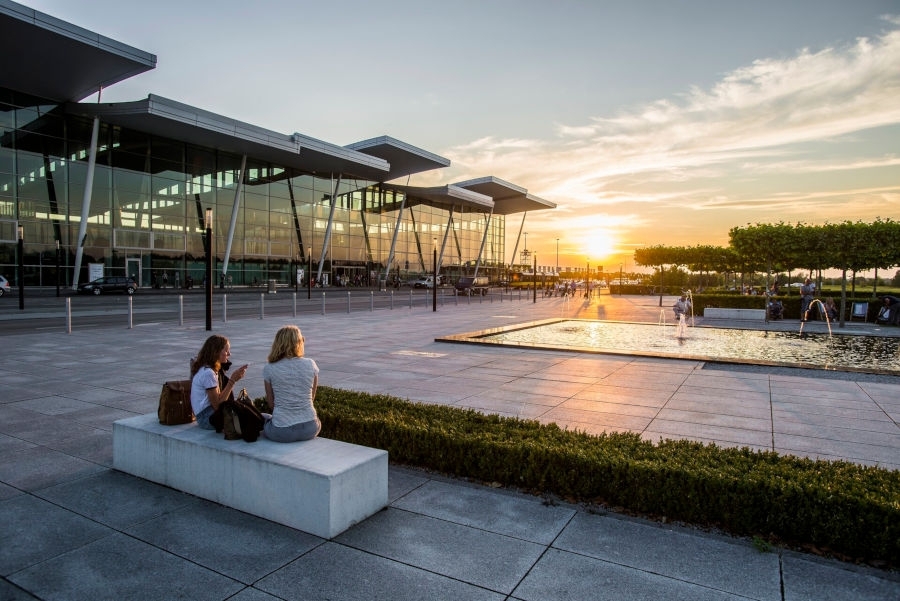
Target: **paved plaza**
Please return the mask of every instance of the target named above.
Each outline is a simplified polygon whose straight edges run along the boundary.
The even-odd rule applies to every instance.
[[[26,334],[2,332],[15,307],[7,302],[0,317],[0,490],[0,600],[148,600],[453,599],[545,601],[595,599],[626,600],[900,600],[899,575],[787,550],[760,551],[750,541],[581,507],[392,465],[388,508],[328,541],[112,470],[112,423],[118,419],[156,411],[161,382],[187,377],[188,362],[207,336],[203,323],[160,322],[133,327],[49,328]],[[253,396],[262,395],[262,368],[276,329],[293,322],[302,328],[308,356],[318,361],[323,385],[540,420],[590,432],[631,431],[648,439],[683,438],[900,469],[900,377],[777,368],[712,365],[698,361],[440,343],[435,337],[555,317],[572,317],[657,323],[660,311],[657,297],[604,295],[592,300],[549,298],[498,301],[443,302],[434,313],[430,306],[215,322],[213,331],[230,337],[234,364],[251,363],[244,385]],[[900,331],[856,322],[846,330],[896,336]],[[783,321],[769,327],[799,328],[799,322]]]

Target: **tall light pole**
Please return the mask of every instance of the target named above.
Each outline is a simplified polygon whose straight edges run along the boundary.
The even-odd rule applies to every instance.
[[[533,269],[533,303],[536,303],[537,295],[537,273],[536,269],[537,259],[536,252],[532,254],[534,258]]]
[[[312,276],[311,278],[312,272],[312,249],[309,247],[308,252],[307,271],[308,269],[307,277],[308,299],[309,301],[311,298],[311,282]]]
[[[206,331],[212,331],[212,291],[213,287],[212,278],[212,226],[213,212],[212,208],[207,208],[205,214],[206,238],[206,282],[205,288],[206,308]]]
[[[436,238],[433,238],[433,285],[432,289],[433,303],[433,312],[436,312],[437,306],[436,297],[437,299],[437,255]]]
[[[559,238],[557,238],[556,241],[556,274],[558,278],[559,272]]]
[[[619,291],[620,297],[623,293],[623,263],[620,263],[620,270],[619,287]]]
[[[18,225],[17,229],[18,273],[17,277],[18,283],[19,309],[24,311],[24,228],[22,225]]]
[[[587,265],[587,269],[585,289],[585,298],[590,298],[590,265],[588,260]]]
[[[60,242],[57,238],[56,243],[56,297],[60,297]]]

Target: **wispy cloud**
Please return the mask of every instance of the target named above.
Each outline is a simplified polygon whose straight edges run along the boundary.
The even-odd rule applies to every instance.
[[[801,192],[789,185],[790,195],[780,199],[770,189],[756,196],[746,181],[774,174],[783,177],[823,173],[846,174],[863,170],[896,169],[900,164],[895,143],[876,156],[873,149],[852,140],[852,135],[900,123],[900,17],[885,17],[889,29],[877,37],[861,38],[850,44],[817,50],[803,49],[786,59],[765,58],[727,74],[707,90],[692,86],[682,95],[627,109],[611,116],[598,116],[585,123],[558,124],[553,140],[483,138],[445,152],[453,162],[451,173],[475,177],[488,173],[525,185],[530,191],[560,204],[557,223],[550,211],[540,217],[558,226],[579,228],[577,213],[623,205],[623,212],[634,218],[635,205],[652,206],[687,202],[695,209],[728,212],[754,210],[762,215],[771,210],[776,215],[790,203],[815,205],[826,198],[870,197],[873,190],[843,186],[836,192],[830,179],[817,184],[810,176]],[[673,226],[660,224],[661,233]]]

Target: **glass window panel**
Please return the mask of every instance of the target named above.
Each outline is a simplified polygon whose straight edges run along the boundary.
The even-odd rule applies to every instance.
[[[114,229],[115,239],[115,246],[119,248],[141,248],[150,249],[150,233],[138,231]]]
[[[157,232],[153,234],[153,245],[154,249],[163,250],[172,250],[181,251],[185,250],[186,244],[185,239],[185,235],[181,234],[165,234]]]
[[[289,257],[291,256],[292,248],[289,243],[275,242],[274,241],[270,243],[270,256],[276,256]]]
[[[246,255],[260,255],[264,256],[268,254],[268,242],[265,240],[244,240],[244,250]]]

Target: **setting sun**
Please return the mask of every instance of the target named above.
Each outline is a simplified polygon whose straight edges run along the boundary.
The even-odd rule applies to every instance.
[[[586,238],[582,244],[583,251],[587,259],[591,260],[600,261],[606,259],[614,254],[616,245],[616,241],[613,235],[606,231],[601,230],[597,230]]]

